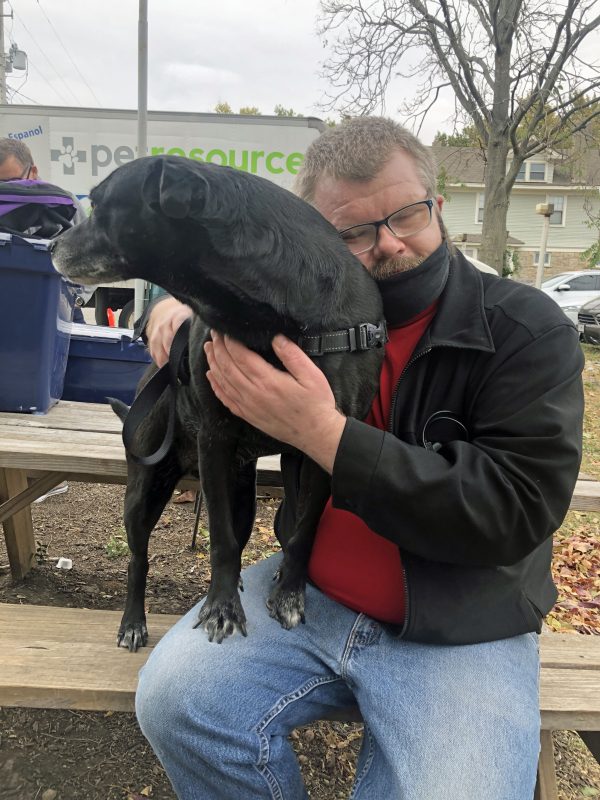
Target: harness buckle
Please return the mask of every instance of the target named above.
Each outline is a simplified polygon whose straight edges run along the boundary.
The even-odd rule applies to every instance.
[[[363,323],[353,327],[348,330],[350,348],[350,352],[367,350],[378,347],[382,347],[388,340],[386,323],[383,319],[377,326],[371,323]]]

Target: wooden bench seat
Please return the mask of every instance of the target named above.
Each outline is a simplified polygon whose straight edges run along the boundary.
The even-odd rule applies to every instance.
[[[90,710],[133,711],[138,672],[159,639],[179,618],[172,615],[148,615],[149,646],[133,654],[117,647],[115,638],[122,612],[25,605],[0,604],[0,706]],[[598,756],[597,739],[600,728],[600,636],[545,634],[541,638],[541,678],[540,699],[542,726],[542,746],[538,791],[539,800],[557,800],[551,733],[555,729],[579,730]],[[337,719],[360,720],[358,713],[338,714]]]

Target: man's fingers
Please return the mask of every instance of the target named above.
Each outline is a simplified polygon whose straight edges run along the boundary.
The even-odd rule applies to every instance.
[[[228,394],[230,398],[235,401],[249,388],[249,382],[244,372],[240,369],[232,358],[222,336],[213,333],[213,342],[205,342],[205,350],[210,369],[213,374],[213,378],[219,383],[221,390]]]
[[[205,374],[213,391],[218,400],[235,415],[241,416],[241,410],[237,403],[235,403],[223,389],[216,376],[211,369]]]
[[[300,383],[305,385],[312,384],[315,380],[319,382],[325,379],[322,372],[303,350],[291,340],[280,334],[274,337],[272,344],[273,350],[288,372]]]

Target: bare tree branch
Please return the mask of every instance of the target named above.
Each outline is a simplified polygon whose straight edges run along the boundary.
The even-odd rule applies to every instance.
[[[419,130],[442,96],[451,92],[456,102],[456,116],[462,115],[473,124],[486,150],[485,207],[495,209],[494,215],[484,214],[483,234],[484,248],[501,249],[505,222],[501,214],[508,206],[508,196],[523,160],[548,148],[562,147],[572,136],[600,118],[600,62],[596,53],[591,59],[584,49],[594,31],[600,30],[599,0],[405,0],[324,0],[321,33],[326,40],[330,55],[323,71],[332,83],[329,102],[347,112],[369,113],[385,107],[386,94],[398,84],[412,86],[401,112]],[[512,160],[507,170],[506,157],[511,148]]]

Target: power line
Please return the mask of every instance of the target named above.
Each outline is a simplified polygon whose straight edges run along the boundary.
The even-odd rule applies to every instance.
[[[74,92],[67,84],[43,49],[29,30],[24,22],[10,4],[11,10],[16,18],[23,27],[50,67],[55,73],[59,79],[64,85],[68,92],[72,95],[75,100],[76,105],[82,106],[83,105]],[[40,74],[48,84],[65,103],[69,105],[69,101],[64,98],[56,88],[52,86],[40,70]]]
[[[50,19],[41,5],[40,0],[37,0],[38,7],[44,16],[59,42],[82,80],[95,99],[98,106],[102,105],[100,101],[75,62],[71,56]]]
[[[59,98],[66,106],[70,105],[70,101],[49,81],[42,70],[40,70],[36,63],[32,61],[28,55],[28,63],[48,86]],[[77,100],[77,104],[81,106],[81,103]]]
[[[14,100],[14,95],[19,95],[19,96],[24,98],[35,105],[43,105],[38,101],[33,99],[24,94],[20,91],[16,89],[9,89],[12,93],[13,97],[12,99]]]

